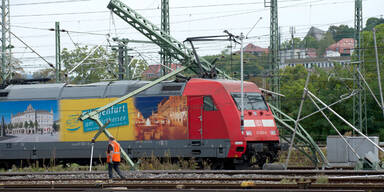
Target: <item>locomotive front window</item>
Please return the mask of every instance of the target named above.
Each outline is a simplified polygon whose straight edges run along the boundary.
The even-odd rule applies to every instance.
[[[268,110],[268,108],[265,101],[263,97],[260,93],[244,93],[244,100],[243,98],[244,104],[244,110]],[[231,93],[232,96],[239,110],[241,109],[241,93],[235,92],[237,93]]]
[[[204,111],[215,111],[217,110],[212,98],[213,97],[208,96],[204,96],[203,100],[204,106],[203,104]]]

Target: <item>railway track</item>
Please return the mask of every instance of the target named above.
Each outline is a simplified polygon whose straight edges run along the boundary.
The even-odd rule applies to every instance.
[[[313,183],[317,181],[319,177],[307,177],[303,181],[302,177],[252,177],[246,178],[242,177],[218,178],[209,177],[205,178],[193,178],[189,177],[187,178],[138,178],[116,179],[113,181],[116,183],[149,183],[156,182],[160,183],[175,182],[197,182],[202,183],[207,182],[214,183],[212,182],[229,183],[236,183],[244,181],[263,182],[280,182],[284,180],[290,182],[294,182],[298,183],[302,181]],[[0,183],[20,183],[25,184],[32,183],[30,184],[39,183],[92,183],[96,184],[102,182],[109,182],[109,179],[98,179],[88,178],[86,179],[82,178],[78,179],[62,178],[52,178],[50,179],[0,179]],[[384,174],[379,176],[369,177],[327,177],[327,181],[330,183],[362,183],[379,184],[384,182]]]
[[[103,184],[36,184],[30,185],[26,184],[14,185],[0,186],[0,191],[125,191],[129,190],[142,191],[156,191],[173,190],[196,191],[200,191],[204,190],[209,191],[215,190],[226,191],[234,191],[238,190],[245,191],[283,191],[287,190],[292,191],[349,191],[380,191],[384,188],[384,184],[373,184],[369,185],[365,184],[318,184],[314,183],[310,184],[306,183],[292,184],[250,184],[246,185],[238,184],[190,184],[186,183],[176,184],[156,184],[152,183],[140,184]]]
[[[384,175],[384,170],[380,171],[372,170],[314,170],[143,170],[141,171],[126,171],[126,173],[155,174],[195,174],[199,175],[206,174],[214,174],[237,175],[241,174],[250,175],[254,174],[261,175],[297,175],[301,176],[320,175],[324,175],[331,176],[329,175],[348,176],[356,176],[363,175],[361,176],[370,175]],[[40,175],[72,175],[76,174],[91,175],[105,175],[108,173],[105,171],[91,171],[93,172],[85,171],[75,171],[73,172],[1,172],[0,177],[5,176],[17,176]]]
[[[289,170],[285,171],[277,170],[266,170],[234,171],[230,170],[220,171],[202,170],[184,171],[175,171],[165,170],[163,171],[134,171],[124,172],[128,179],[116,179],[111,182],[107,177],[107,172],[103,171],[95,172],[68,172],[26,173],[0,173],[0,191],[42,191],[83,191],[134,190],[153,191],[166,189],[171,190],[183,189],[184,190],[232,190],[272,190],[281,191],[284,189],[289,189],[313,191],[331,191],[335,190],[354,191],[368,190],[375,191],[382,191],[384,188],[384,171],[364,171],[342,170]]]

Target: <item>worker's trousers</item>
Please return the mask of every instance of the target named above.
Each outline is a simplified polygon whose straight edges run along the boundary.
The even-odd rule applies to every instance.
[[[112,163],[108,163],[109,179],[112,179],[113,177],[113,170],[111,169],[114,169],[120,177],[120,178],[125,179],[125,178],[121,172],[119,168],[120,163],[118,162],[114,162]]]

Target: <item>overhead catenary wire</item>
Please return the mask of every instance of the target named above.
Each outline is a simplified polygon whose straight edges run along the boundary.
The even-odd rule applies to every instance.
[[[22,6],[39,5],[53,4],[66,3],[71,3],[80,2],[91,1],[89,0],[59,0],[57,1],[51,1],[39,2],[23,3],[13,3],[9,5],[12,6]]]
[[[208,47],[206,48],[201,48],[201,50],[206,49],[210,49]],[[210,47],[212,48],[216,47],[214,46]],[[290,1],[285,1],[288,3]],[[85,32],[84,35],[87,35]],[[296,2],[300,2],[300,1],[296,1]],[[301,2],[305,2],[303,1],[301,1]],[[293,2],[292,0],[291,2]],[[235,2],[234,4],[236,4]],[[103,33],[103,35],[104,35],[104,34]]]
[[[52,63],[51,63],[48,61],[38,53],[31,47],[21,39],[12,32],[10,32],[11,34],[21,42],[33,52],[37,55],[48,64],[51,68],[55,69],[55,68]]]

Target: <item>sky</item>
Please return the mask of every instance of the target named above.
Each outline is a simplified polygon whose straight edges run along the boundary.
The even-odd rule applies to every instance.
[[[55,32],[48,30],[55,27],[55,21],[60,21],[60,28],[70,32],[61,32],[61,48],[75,49],[76,45],[83,46],[87,45],[91,47],[101,45],[110,50],[111,41],[107,42],[108,36],[138,40],[147,40],[144,36],[117,16],[111,13],[107,7],[109,0],[19,0],[10,2],[10,15],[11,31],[51,63],[55,64]],[[234,1],[224,0],[170,0],[170,22],[171,36],[182,42],[188,37],[216,35],[223,35],[224,29],[236,35],[243,33],[249,37],[244,40],[244,44],[252,43],[265,48],[269,46],[269,25],[270,9],[264,6],[264,0],[238,0]],[[354,27],[354,0],[278,0],[279,23],[282,42],[290,38],[289,27],[295,27],[295,37],[304,37],[312,25],[326,31],[330,25],[337,25],[344,24]],[[41,59],[13,36],[12,43],[15,47],[12,51],[14,57],[22,61],[22,66],[28,74],[38,70],[49,68],[48,64]],[[161,15],[161,0],[120,0],[134,9],[159,27]],[[160,59],[158,46],[150,44],[144,44],[130,43],[128,47],[134,49],[129,53],[135,56],[141,55],[150,64],[158,64]],[[363,0],[363,16],[364,24],[369,17],[382,17],[384,13],[384,0]],[[218,54],[229,47],[229,42],[202,42],[196,44],[198,55]],[[241,49],[237,44],[233,51]],[[255,29],[251,30],[256,23]]]

